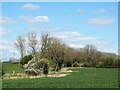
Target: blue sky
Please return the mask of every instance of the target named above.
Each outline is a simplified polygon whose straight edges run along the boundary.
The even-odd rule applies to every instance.
[[[29,2],[13,2],[15,3],[10,2],[2,3],[2,15],[0,15],[0,23],[4,24],[0,27],[0,36],[2,40],[2,44],[0,47],[0,51],[1,59],[7,59],[7,60],[12,57],[13,57],[13,52],[16,52],[16,58],[20,57],[19,56],[19,53],[17,51],[14,47],[13,43],[18,35],[25,35],[29,32],[36,32],[39,37],[40,37],[40,32],[45,31],[49,32],[52,36],[60,38],[66,43],[70,46],[75,48],[79,48],[83,47],[88,44],[92,44],[96,46],[97,46],[98,50],[102,51],[109,52],[117,53],[118,45],[118,3],[116,2],[101,2],[103,3],[97,2],[75,2],[77,3],[63,2],[56,3],[50,2],[51,3],[45,2],[35,2],[37,3]]]

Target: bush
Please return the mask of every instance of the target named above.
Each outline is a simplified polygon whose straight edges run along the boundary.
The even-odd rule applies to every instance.
[[[48,73],[49,67],[47,63],[45,65],[44,63],[43,70],[43,74],[47,75]]]
[[[28,63],[33,57],[32,55],[29,55],[24,57],[20,60],[20,64],[23,65]]]
[[[2,76],[5,74],[3,70],[2,71]]]
[[[49,60],[45,59],[41,59],[37,61],[36,62],[35,58],[34,58],[26,64],[24,65],[25,71],[27,74],[32,75],[38,75],[43,74],[47,75],[48,73],[48,68],[49,70],[48,63],[49,65]]]
[[[117,63],[118,62],[116,65],[119,69],[120,67],[120,59],[117,59]]]
[[[68,61],[67,60],[64,64],[65,67],[72,67],[72,62]]]
[[[37,69],[42,68],[43,68],[43,67],[47,62],[43,60],[41,60],[36,63],[36,67]]]
[[[73,62],[73,67],[79,67],[80,66],[79,63],[75,62],[74,64]]]
[[[43,72],[39,69],[29,68],[25,70],[25,73],[29,75],[36,75],[43,74],[40,72]]]

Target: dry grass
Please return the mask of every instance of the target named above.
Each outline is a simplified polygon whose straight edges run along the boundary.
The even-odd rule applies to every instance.
[[[11,79],[16,79],[29,78],[37,78],[50,77],[64,77],[68,75],[69,75],[70,72],[74,72],[71,70],[68,69],[70,68],[63,68],[58,72],[51,73],[53,72],[49,73],[51,74],[45,75],[31,76],[25,75],[27,74],[18,73],[14,75],[10,74],[5,74],[3,78],[4,79],[8,79],[6,80]]]

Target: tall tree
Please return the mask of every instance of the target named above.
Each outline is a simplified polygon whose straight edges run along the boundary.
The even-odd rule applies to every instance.
[[[28,44],[29,46],[32,50],[32,52],[35,58],[36,58],[36,50],[37,42],[36,33],[31,32],[33,33],[28,33],[28,37],[27,35],[28,39]]]
[[[44,57],[52,60],[56,65],[56,71],[60,70],[62,65],[64,61],[64,44],[62,44],[61,40],[57,38],[53,37],[50,37],[49,34],[45,33],[42,33],[41,43],[41,47],[42,59]]]
[[[41,38],[41,57],[47,57],[47,54],[51,44],[51,40],[49,34],[47,33],[42,33]]]
[[[22,36],[18,36],[15,43],[14,43],[16,48],[19,52],[21,56],[21,58],[23,58],[25,54],[25,38]]]
[[[95,63],[95,58],[94,57],[97,50],[97,48],[93,45],[86,45],[83,50],[84,50],[86,57],[86,62],[88,65],[89,66],[94,66],[96,62]]]
[[[65,59],[65,51],[64,53],[65,48],[65,44],[62,43],[60,39],[54,37],[52,38],[51,39],[51,45],[49,51],[49,55],[50,53],[51,58],[56,65],[56,71],[60,70],[63,63]]]
[[[92,59],[93,57],[94,52],[98,51],[97,50],[97,48],[93,45],[86,45],[84,48],[84,49],[88,56],[88,58]]]

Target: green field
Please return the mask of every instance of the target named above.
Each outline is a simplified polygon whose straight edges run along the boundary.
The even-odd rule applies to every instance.
[[[36,79],[23,79],[7,80],[3,80],[3,88],[117,88],[118,86],[118,70],[114,68],[74,68],[70,70],[73,70],[73,72],[69,73],[70,75],[63,77],[56,78],[50,77],[49,78],[47,77]]]
[[[20,66],[16,64],[4,63],[2,63],[2,68],[5,74],[12,74],[13,72],[14,70],[15,72],[16,73],[24,73],[24,69]]]

